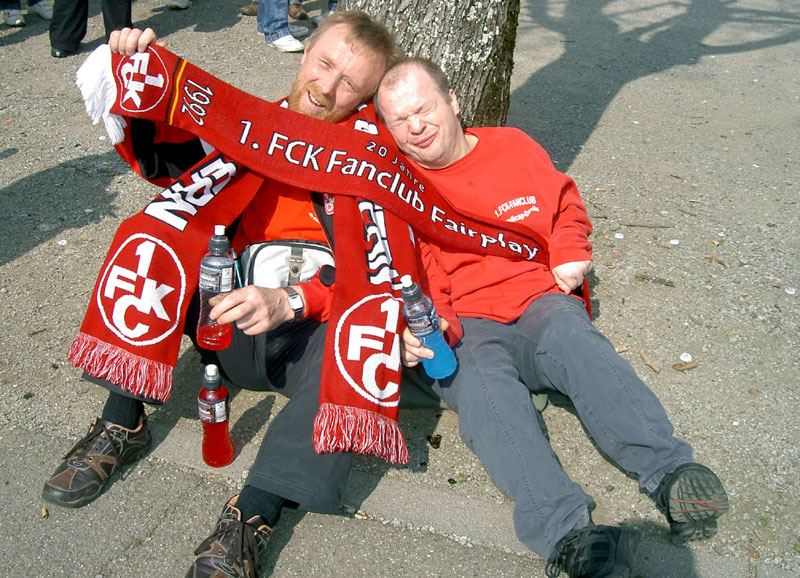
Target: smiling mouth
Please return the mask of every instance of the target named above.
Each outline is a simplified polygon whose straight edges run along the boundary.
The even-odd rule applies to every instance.
[[[324,104],[315,98],[311,93],[312,92],[308,92],[308,97],[312,104],[320,108],[325,108],[325,104]]]

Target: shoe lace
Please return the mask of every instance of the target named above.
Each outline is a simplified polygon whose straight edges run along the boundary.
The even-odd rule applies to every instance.
[[[200,544],[195,551],[195,555],[199,555],[210,547],[217,539],[221,542],[224,537],[232,534],[231,547],[226,549],[225,562],[233,569],[238,565],[246,575],[242,578],[260,578],[260,565],[259,538],[264,539],[263,532],[252,523],[236,521],[232,523],[218,525],[217,529]]]
[[[613,569],[614,559],[613,550],[616,540],[607,527],[587,526],[587,527],[572,531],[559,542],[554,553],[549,560],[545,568],[546,578],[557,578],[563,569],[571,578],[590,578],[596,576],[605,576]]]
[[[116,441],[114,437],[105,425],[102,420],[98,419],[90,428],[86,435],[77,442],[67,453],[63,459],[74,457],[82,459],[86,457],[90,450],[94,441],[104,433],[108,439],[113,458],[121,465],[121,462],[119,450],[116,445]]]

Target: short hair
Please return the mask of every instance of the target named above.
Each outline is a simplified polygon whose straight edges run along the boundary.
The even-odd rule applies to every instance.
[[[432,79],[437,89],[446,100],[449,98],[451,87],[447,77],[439,65],[430,59],[421,57],[409,57],[397,61],[388,67],[379,86],[390,89],[397,85],[401,79],[401,72],[406,69],[416,67],[420,68],[424,72]],[[380,119],[384,121],[385,119],[376,99],[374,101],[375,109]]]
[[[404,56],[395,43],[394,37],[390,31],[382,24],[363,11],[352,10],[346,11],[335,11],[326,16],[309,38],[306,44],[306,50],[311,49],[320,37],[329,29],[340,24],[345,24],[349,27],[351,39],[357,41],[372,50],[376,56],[381,57],[384,61],[387,69]]]

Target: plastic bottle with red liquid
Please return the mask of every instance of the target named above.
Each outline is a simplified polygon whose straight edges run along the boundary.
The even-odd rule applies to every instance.
[[[212,467],[222,467],[230,464],[234,456],[234,450],[229,431],[229,399],[228,390],[221,383],[221,378],[217,365],[210,364],[205,367],[203,385],[198,394],[198,413],[204,429],[202,447],[203,462]]]
[[[234,261],[229,249],[229,242],[225,234],[225,226],[216,224],[214,234],[209,241],[209,251],[203,258],[200,265],[199,283],[200,313],[198,320],[196,337],[198,346],[210,350],[219,350],[227,348],[230,344],[232,339],[232,328],[229,324],[221,325],[215,320],[210,319],[209,314],[212,308],[208,301],[217,294],[233,291],[234,281]]]

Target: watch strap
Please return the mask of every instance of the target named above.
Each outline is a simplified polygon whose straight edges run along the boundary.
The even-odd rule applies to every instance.
[[[288,302],[294,314],[294,318],[290,321],[294,322],[302,318],[305,310],[305,305],[302,297],[296,290],[291,287],[281,287],[288,294]]]

